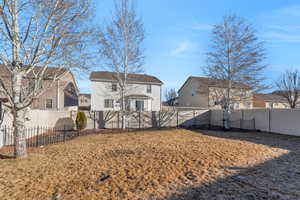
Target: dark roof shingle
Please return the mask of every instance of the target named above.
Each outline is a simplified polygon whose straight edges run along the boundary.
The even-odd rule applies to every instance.
[[[53,78],[56,75],[58,77],[65,73],[65,72],[69,71],[68,69],[64,68],[47,67],[46,71],[45,72],[44,77],[45,79],[49,78]],[[6,77],[10,76],[10,71],[2,64],[0,64],[0,76],[2,77]],[[29,77],[33,78],[33,72],[37,74],[43,70],[45,68],[41,67],[35,67],[33,71],[29,73],[27,77],[29,78]]]
[[[211,78],[207,77],[200,77],[190,76],[178,91],[180,91],[185,85],[188,81],[193,79],[194,80],[198,81],[200,84],[205,85],[209,87],[215,87],[222,88],[226,88],[228,84],[228,80],[224,80]],[[232,84],[232,88],[237,89],[250,89],[252,88],[247,85],[242,83],[234,82]]]
[[[156,77],[145,74],[128,74],[128,80],[129,82],[146,83],[162,84],[164,83],[157,78]],[[90,76],[90,80],[94,81],[98,80],[109,81],[116,81],[117,79],[117,73],[113,72],[103,71],[100,71],[96,72],[92,72]],[[125,76],[122,74],[121,74],[121,75]]]
[[[227,87],[228,83],[228,80],[223,80],[211,78],[205,77],[193,77],[193,76],[189,78],[195,79],[208,86],[213,87]],[[244,89],[244,88],[251,89],[248,85],[242,83],[234,82],[233,81],[232,86],[233,88]]]
[[[285,103],[288,101],[285,98],[279,95],[273,94],[255,94],[253,95],[256,100],[259,100],[267,102],[269,101],[272,102],[280,102]]]

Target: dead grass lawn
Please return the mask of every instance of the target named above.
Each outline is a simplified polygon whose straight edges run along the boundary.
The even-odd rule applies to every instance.
[[[203,134],[185,130],[171,130],[167,131],[149,131],[133,133],[97,135],[81,137],[66,143],[31,149],[28,159],[22,160],[14,160],[4,159],[0,160],[0,199],[32,199],[36,200],[59,199],[73,200],[78,199],[86,200],[119,199],[177,199],[196,199],[196,196],[182,196],[188,188],[201,189],[204,185],[208,187],[214,183],[240,173],[236,168],[250,169],[265,162],[288,154],[290,150],[276,147],[236,138],[222,138],[222,133],[209,132]],[[202,195],[216,195],[203,192]],[[259,138],[259,133],[254,136]]]

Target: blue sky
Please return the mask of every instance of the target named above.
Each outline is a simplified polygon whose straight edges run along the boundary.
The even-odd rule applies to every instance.
[[[164,88],[174,88],[179,89],[188,76],[201,76],[205,61],[205,53],[209,49],[210,34],[211,26],[221,21],[223,16],[227,14],[235,14],[244,18],[254,25],[257,31],[259,38],[266,43],[268,68],[266,74],[270,83],[274,82],[285,69],[300,69],[300,1],[292,0],[211,0],[207,1],[201,0],[136,0],[138,13],[143,19],[146,31],[145,49],[146,61],[144,68],[146,73],[153,75],[161,79],[164,83]],[[113,0],[95,0],[96,7],[95,8],[96,14],[95,21],[100,24],[109,18],[110,14],[113,10]],[[90,83],[87,78],[79,78],[78,81],[81,92],[90,92]],[[94,70],[104,70],[99,62],[99,66],[95,66]]]

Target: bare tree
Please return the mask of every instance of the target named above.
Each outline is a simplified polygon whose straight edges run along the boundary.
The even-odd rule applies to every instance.
[[[276,85],[278,89],[279,90],[274,93],[276,94],[283,97],[288,101],[290,108],[294,109],[295,108],[300,104],[300,75],[298,70],[293,70],[295,71],[287,70],[276,83]]]
[[[174,101],[177,96],[177,92],[176,92],[175,88],[170,88],[172,89],[166,89],[165,92],[165,97],[166,101],[169,106],[174,106],[175,104],[175,102]]]
[[[89,0],[2,0],[0,7],[0,61],[4,70],[8,73],[8,76],[0,75],[0,93],[8,99],[6,106],[10,111],[13,117],[13,131],[15,147],[14,153],[17,158],[26,156],[26,140],[24,123],[27,109],[32,102],[34,97],[41,93],[52,84],[48,84],[45,88],[43,83],[45,79],[55,81],[61,72],[53,73],[48,73],[49,67],[66,68],[76,68],[85,66],[88,56],[87,51],[87,43],[89,32],[86,26],[89,15],[89,10],[90,4]]]
[[[256,91],[264,89],[266,87],[263,83],[265,77],[261,74],[266,67],[264,63],[265,57],[265,49],[263,43],[260,42],[251,24],[247,23],[244,19],[238,17],[234,16],[225,16],[222,23],[215,25],[212,31],[211,49],[207,54],[207,65],[204,71],[207,76],[213,78],[227,81],[225,98],[221,101],[223,102],[225,123],[225,128],[229,128],[229,122],[230,114],[233,102],[232,97],[232,90],[234,82],[244,83]]]
[[[122,119],[122,128],[125,129],[126,127],[126,96],[129,85],[128,82],[128,74],[133,73],[141,73],[143,70],[144,59],[143,50],[144,32],[144,28],[142,20],[137,16],[135,8],[130,0],[120,0],[115,6],[115,10],[110,24],[108,24],[104,31],[100,31],[99,36],[100,53],[105,61],[105,66],[111,71],[116,73],[115,79],[117,80],[119,89],[119,98],[121,103]]]

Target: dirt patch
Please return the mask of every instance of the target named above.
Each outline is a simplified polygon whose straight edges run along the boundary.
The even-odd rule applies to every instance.
[[[39,199],[43,200],[64,199],[167,199],[261,199],[270,197],[280,199],[286,198],[293,199],[300,198],[297,181],[300,177],[300,168],[292,169],[289,165],[299,164],[299,148],[300,139],[292,137],[276,137],[261,133],[236,133],[208,131],[199,133],[185,130],[173,130],[171,131],[150,131],[122,134],[84,136],[68,142],[30,150],[29,157],[24,160],[0,159],[0,199]],[[274,181],[285,181],[283,185],[274,183]],[[293,164],[289,163],[292,155]],[[290,176],[286,176],[289,169]]]

